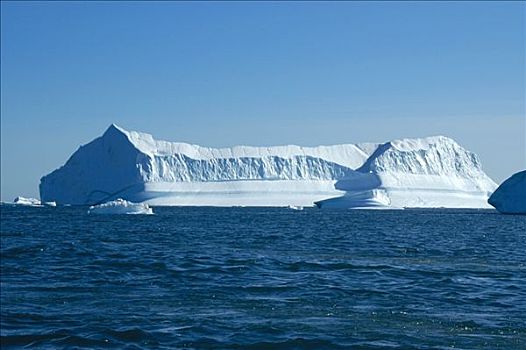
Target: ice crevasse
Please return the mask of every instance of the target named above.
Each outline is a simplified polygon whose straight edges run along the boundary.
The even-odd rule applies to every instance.
[[[129,201],[154,205],[268,206],[306,206],[360,208],[442,207],[488,208],[487,199],[497,186],[483,171],[478,156],[466,150],[453,140],[443,136],[395,140],[384,143],[367,143],[309,147],[291,145],[266,147],[237,146],[226,148],[212,148],[189,144],[156,140],[149,134],[125,130],[112,124],[102,136],[79,148],[64,165],[41,179],[40,192],[42,201],[54,201],[60,204],[85,204],[93,205],[121,198]]]

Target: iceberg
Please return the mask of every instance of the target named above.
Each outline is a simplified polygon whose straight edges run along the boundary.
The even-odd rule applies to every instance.
[[[504,181],[490,197],[487,201],[498,211],[505,214],[526,214],[526,169],[513,175]]]
[[[54,201],[59,204],[93,205],[121,198],[133,202],[154,205],[251,206],[302,207],[316,204],[320,207],[371,208],[426,207],[489,207],[486,199],[497,186],[483,171],[476,155],[464,149],[453,140],[443,136],[397,140],[384,143],[366,143],[311,147],[303,147],[294,145],[266,147],[237,146],[226,148],[209,148],[191,144],[156,140],[149,134],[126,130],[112,124],[104,134],[78,149],[62,167],[41,178],[40,194],[43,201]]]
[[[41,205],[41,201],[37,199],[33,198],[30,198],[19,196],[14,199],[13,203],[16,205],[35,206],[39,206]]]
[[[119,199],[105,203],[89,207],[88,214],[153,214],[153,210],[146,204],[142,203],[133,203],[119,198]]]

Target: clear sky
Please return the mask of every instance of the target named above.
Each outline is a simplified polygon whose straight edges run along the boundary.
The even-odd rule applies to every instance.
[[[478,154],[487,173],[498,183],[516,171],[526,168],[525,83],[525,2],[399,2],[223,2],[129,2],[1,2],[1,199],[11,201],[16,195],[37,196],[40,177],[63,164],[79,146],[102,134],[112,121],[128,129],[148,132],[161,139],[190,142],[208,146],[293,144],[308,145],[384,141],[395,138],[446,135]]]

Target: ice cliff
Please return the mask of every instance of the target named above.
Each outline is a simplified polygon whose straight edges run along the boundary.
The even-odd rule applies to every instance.
[[[491,196],[488,201],[492,205],[500,212],[506,214],[526,214],[526,169],[513,175],[504,181]]]
[[[476,155],[464,149],[451,139],[442,136],[417,139],[396,140],[382,144],[369,143],[311,147],[289,146],[259,147],[238,146],[218,149],[188,144],[154,140],[152,135],[125,130],[112,124],[102,136],[79,148],[62,167],[43,177],[40,184],[40,193],[42,201],[55,201],[60,204],[96,204],[119,198],[156,205],[201,205],[308,206],[315,202],[322,207],[487,207],[487,198],[497,186],[482,170]]]

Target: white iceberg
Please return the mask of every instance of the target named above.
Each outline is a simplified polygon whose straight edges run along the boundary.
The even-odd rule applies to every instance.
[[[33,198],[30,198],[19,196],[14,199],[13,203],[17,205],[32,206],[39,206],[41,205],[41,201],[37,199]]]
[[[495,207],[499,212],[507,214],[526,214],[526,169],[513,175],[504,181],[490,197],[488,200],[489,204]]]
[[[52,201],[48,202],[44,202],[43,205],[46,206],[55,207],[57,206],[56,202]]]
[[[79,148],[63,166],[41,179],[40,192],[43,201],[55,201],[59,204],[94,204],[121,198],[134,202],[155,205],[262,206],[313,206],[315,202],[321,207],[457,207],[488,208],[487,197],[497,186],[482,170],[477,156],[463,148],[451,139],[443,136],[414,139],[397,140],[381,144],[369,143],[311,147],[289,146],[261,147],[238,146],[218,149],[189,144],[155,140],[151,135],[125,130],[112,124],[102,136]]]
[[[143,203],[135,203],[121,199],[119,199],[105,203],[89,207],[88,214],[153,214],[153,210],[147,204]]]

